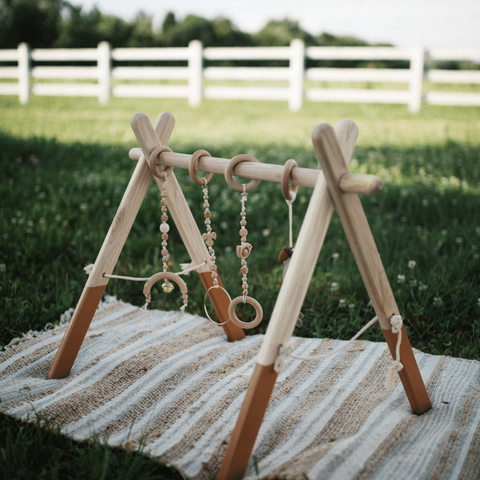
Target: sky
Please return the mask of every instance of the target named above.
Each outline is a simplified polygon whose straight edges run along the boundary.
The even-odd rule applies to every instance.
[[[174,12],[177,20],[182,20],[187,14],[193,14],[207,18],[225,17],[231,20],[236,27],[245,32],[256,33],[270,20],[282,20],[286,18],[299,22],[301,28],[314,35],[326,32],[339,36],[351,35],[371,43],[390,43],[396,46],[407,47],[420,43],[429,48],[480,48],[480,0],[297,0],[239,0],[235,1],[217,0],[71,0],[72,4],[82,6],[85,11],[90,11],[94,5],[104,14],[112,14],[130,21],[141,10],[153,17],[155,26],[160,26],[169,10]]]

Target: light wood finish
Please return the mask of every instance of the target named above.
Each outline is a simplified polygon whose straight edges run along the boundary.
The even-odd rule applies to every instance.
[[[372,304],[378,318],[393,357],[396,358],[395,351],[397,335],[391,333],[390,316],[400,314],[367,220],[358,195],[353,193],[345,194],[339,189],[339,181],[348,171],[347,166],[336,138],[332,127],[327,124],[320,124],[314,130],[312,136],[315,151],[323,169],[328,185],[329,190],[347,236]],[[401,360],[404,367],[399,373],[403,385],[413,411],[418,414],[423,413],[432,407],[404,327],[402,327]]]
[[[259,430],[264,417],[277,375],[272,367],[278,355],[279,346],[288,343],[291,337],[305,297],[316,262],[321,249],[334,207],[323,175],[319,175],[296,243],[295,250],[284,278],[257,360],[256,366],[243,403],[217,479],[235,479],[243,477]],[[359,129],[353,121],[346,120],[339,123],[337,133],[345,158],[350,159],[353,152]]]
[[[206,264],[196,270],[205,284],[205,275],[211,275],[210,266],[213,265],[210,255],[180,186],[173,171],[167,176],[167,194],[166,201],[169,213],[177,228],[193,265]],[[132,116],[131,125],[144,156],[150,155],[153,150],[158,147],[158,139],[156,139],[155,132],[148,117],[142,113]],[[220,293],[212,290],[208,293],[218,317],[223,318],[222,323],[228,319],[227,307],[223,301],[215,301],[220,297]],[[229,340],[234,341],[245,337],[242,329],[228,321],[222,327]],[[163,182],[160,178],[153,177],[160,190]],[[165,153],[161,156],[163,161]],[[188,170],[189,165],[185,166]]]
[[[152,174],[143,156],[137,164],[113,221],[101,248],[70,322],[67,330],[53,361],[46,379],[64,378],[69,374],[89,327],[96,309],[100,301],[109,279],[102,275],[112,273],[152,179]],[[155,127],[161,139],[167,143],[174,126],[174,119],[171,114],[159,114]]]
[[[393,314],[398,316],[399,312],[377,249],[358,195],[353,193],[345,194],[338,187],[341,177],[348,173],[348,169],[337,141],[333,128],[327,124],[321,124],[316,126],[312,134],[312,139],[315,151],[327,180],[329,190],[340,218],[368,292],[374,309],[378,317],[381,327],[386,330],[391,330],[390,319]]]
[[[284,166],[280,165],[270,164],[242,162],[235,166],[235,175],[255,180],[263,180],[282,184],[284,170]],[[341,188],[345,185],[345,191],[371,195],[378,195],[382,190],[382,180],[378,177],[372,175],[358,174],[348,174],[348,177],[341,181]],[[315,188],[318,178],[323,173],[316,169],[312,169],[300,167],[293,167],[290,172],[289,183],[292,186],[302,186],[310,188]],[[196,163],[196,170],[202,172],[209,172],[224,175],[230,159],[215,157],[204,157],[198,159]],[[179,168],[187,169],[193,155],[171,152],[173,153],[166,152],[161,155],[161,164],[165,166],[171,166]],[[130,158],[137,161],[142,153],[140,148],[132,148],[129,153]]]
[[[291,337],[305,297],[328,227],[334,208],[324,176],[320,173],[298,236],[297,241],[274,308],[257,361],[262,365],[273,365],[278,355],[278,346],[287,344]],[[350,160],[358,133],[358,128],[353,121],[341,121],[337,127],[337,134],[344,149],[345,158]]]
[[[383,181],[378,177],[373,175],[361,174],[354,174],[346,173],[340,177],[338,185],[340,190],[344,193],[353,193],[371,195],[379,195],[383,190]]]

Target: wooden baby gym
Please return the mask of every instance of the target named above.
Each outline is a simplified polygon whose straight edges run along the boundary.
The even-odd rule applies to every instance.
[[[90,272],[83,292],[48,373],[48,379],[68,378],[109,280],[116,277],[113,273],[118,259],[152,179],[156,182],[161,194],[161,218],[160,233],[163,270],[144,280],[145,309],[151,300],[153,284],[161,281],[163,291],[170,292],[177,286],[172,295],[181,294],[182,310],[188,309],[188,285],[179,275],[168,271],[170,225],[174,222],[191,259],[189,270],[197,271],[205,290],[205,313],[211,321],[206,303],[211,304],[229,342],[245,341],[244,329],[253,328],[263,320],[268,324],[242,404],[217,475],[219,479],[243,478],[279,375],[285,367],[288,357],[317,362],[321,357],[299,357],[292,354],[295,348],[290,342],[333,212],[336,207],[376,315],[365,328],[378,321],[392,356],[388,381],[398,372],[406,396],[414,413],[420,415],[431,408],[431,403],[384,269],[359,198],[359,194],[375,195],[383,189],[379,177],[349,173],[347,166],[354,150],[359,130],[353,121],[343,119],[334,130],[329,124],[319,124],[312,130],[313,145],[321,170],[302,168],[293,160],[285,159],[284,165],[263,164],[252,156],[240,153],[232,159],[215,158],[203,149],[191,154],[174,153],[167,144],[176,122],[170,113],[161,113],[153,126],[145,114],[136,114],[130,122],[140,147],[130,150],[130,158],[138,162],[100,251]],[[272,312],[264,311],[258,301],[249,295],[248,260],[252,246],[248,241],[248,194],[261,180],[280,183],[286,200],[292,202],[298,186],[314,188],[295,246],[292,239],[284,258],[288,263],[278,297]],[[217,271],[215,247],[216,231],[211,217],[208,184],[213,174],[224,175],[228,186],[238,195],[239,225],[236,250],[238,262],[239,289],[234,292],[227,292]],[[203,212],[205,229],[200,231],[174,172],[174,168],[188,169],[195,186],[203,192]],[[237,313],[239,303],[249,304],[256,311],[253,322],[243,322]],[[252,179],[248,184],[236,184],[234,176]],[[196,172],[205,172],[205,176],[200,178]]]

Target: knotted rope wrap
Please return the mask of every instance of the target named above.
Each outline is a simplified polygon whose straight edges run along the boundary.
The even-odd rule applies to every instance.
[[[336,354],[347,347],[367,330],[371,326],[378,321],[378,317],[376,316],[367,324],[349,341],[341,347],[333,352],[326,354],[305,357],[292,354],[296,347],[290,344],[285,345],[280,345],[278,351],[278,356],[274,364],[274,372],[281,373],[284,369],[287,358],[290,357],[304,361],[316,361]],[[390,320],[390,323],[392,327],[392,332],[398,334],[395,356],[396,357],[389,369],[385,386],[388,390],[394,387],[394,378],[395,372],[399,372],[404,368],[400,361],[400,356],[401,334],[403,323],[401,315],[393,315]]]
[[[388,389],[393,389],[394,385],[395,372],[399,372],[403,369],[403,365],[400,361],[400,348],[402,336],[402,329],[403,323],[401,315],[393,315],[390,320],[391,327],[392,333],[397,333],[397,341],[395,355],[395,359],[389,369],[385,386]]]

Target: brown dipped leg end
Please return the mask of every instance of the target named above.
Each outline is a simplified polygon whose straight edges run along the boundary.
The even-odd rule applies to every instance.
[[[57,379],[64,378],[68,376],[76,358],[87,332],[99,303],[107,285],[92,287],[85,287],[83,291],[74,313],[47,376],[47,379]]]
[[[216,480],[228,480],[241,479],[244,475],[246,469],[261,425],[278,375],[274,370],[273,365],[265,366],[256,363],[255,368],[234,429],[224,458],[218,475]]]
[[[402,324],[402,333],[400,351],[400,356],[403,369],[398,373],[401,380],[412,409],[415,414],[420,415],[431,409],[432,406],[422,378],[409,340],[404,326]],[[382,330],[393,358],[395,359],[396,355],[396,348],[398,335],[389,330]]]

